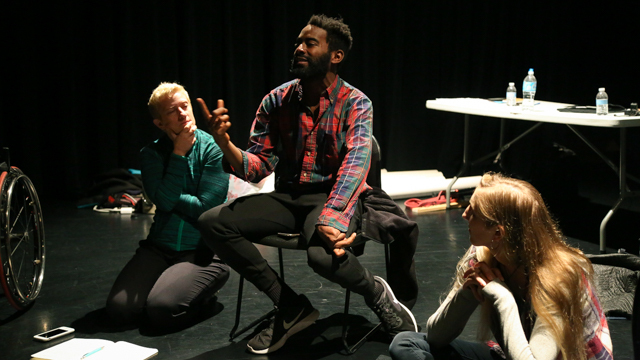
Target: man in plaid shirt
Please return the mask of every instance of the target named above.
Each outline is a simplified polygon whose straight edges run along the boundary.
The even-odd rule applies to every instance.
[[[390,336],[405,330],[417,331],[415,320],[410,311],[397,300],[385,280],[372,274],[362,266],[353,254],[344,250],[352,244],[356,235],[350,223],[360,195],[368,186],[365,181],[370,167],[373,110],[371,102],[366,95],[340,78],[336,73],[351,47],[352,39],[349,27],[340,20],[314,14],[298,36],[290,70],[296,78],[271,91],[262,101],[253,124],[248,151],[239,150],[230,140],[227,130],[231,124],[222,100],[218,100],[218,108],[210,113],[202,99],[198,99],[209,123],[212,135],[224,153],[228,171],[247,181],[257,182],[276,171],[275,192],[241,198],[208,211],[199,218],[199,226],[206,243],[229,265],[267,295],[278,310],[270,326],[247,343],[249,351],[259,354],[271,353],[282,347],[288,338],[312,324],[320,315],[305,296],[296,294],[269,266],[252,242],[276,233],[300,233],[308,254],[308,263],[318,274],[364,297],[365,301],[379,317]]]

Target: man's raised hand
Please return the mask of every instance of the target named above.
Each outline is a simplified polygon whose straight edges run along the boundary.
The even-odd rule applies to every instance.
[[[236,175],[241,176],[244,174],[243,158],[242,152],[230,141],[230,137],[227,132],[231,125],[229,118],[228,111],[224,106],[224,101],[219,98],[217,105],[219,107],[210,113],[203,99],[199,98],[197,100],[200,104],[203,115],[208,124],[210,133],[222,151],[226,160],[230,163],[229,164]]]
[[[229,119],[228,110],[224,106],[224,101],[220,98],[217,103],[217,108],[212,112],[210,112],[204,100],[200,98],[196,99],[199,103],[204,117],[207,122],[210,132],[219,146],[225,146],[231,140],[227,132],[231,125]]]

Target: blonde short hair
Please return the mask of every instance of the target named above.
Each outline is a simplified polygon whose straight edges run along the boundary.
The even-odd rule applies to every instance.
[[[159,86],[154,89],[152,93],[148,103],[149,109],[151,116],[155,119],[161,119],[162,115],[161,110],[161,104],[163,100],[170,97],[179,92],[183,92],[190,103],[190,99],[188,93],[183,86],[176,83],[162,82]]]

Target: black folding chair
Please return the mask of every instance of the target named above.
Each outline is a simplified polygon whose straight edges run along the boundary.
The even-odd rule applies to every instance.
[[[279,265],[280,275],[283,281],[285,279],[282,249],[301,250],[307,250],[304,246],[304,242],[299,242],[299,233],[294,236],[286,236],[275,234],[264,237],[254,243],[278,248]],[[244,277],[240,277],[237,300],[236,316],[234,325],[229,335],[230,341],[249,330],[253,328],[261,322],[274,316],[276,312],[275,308],[254,321],[242,329],[237,330],[240,322],[240,318],[244,283]],[[358,341],[353,345],[348,345],[347,338],[349,327],[348,322],[348,318],[350,298],[350,292],[348,288],[345,295],[344,318],[342,333],[342,339],[344,347],[348,354],[354,354],[379,328],[383,324],[379,323]],[[381,187],[380,148],[376,139],[372,135],[372,156],[370,169],[367,178],[367,183],[371,186]],[[347,250],[358,256],[363,255],[365,243],[364,242]],[[385,244],[385,261],[387,276],[389,272],[389,245]],[[355,243],[359,243],[360,234],[356,234],[356,238]]]

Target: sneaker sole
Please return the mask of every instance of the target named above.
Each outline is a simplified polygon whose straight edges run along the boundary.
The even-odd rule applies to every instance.
[[[252,348],[248,343],[247,346],[249,351],[255,354],[265,354],[277,351],[285,344],[288,338],[310,326],[316,321],[319,316],[319,312],[316,308],[311,313],[291,327],[276,344],[268,348],[260,350],[256,350]]]
[[[416,321],[413,314],[412,313],[408,308],[396,299],[395,295],[392,290],[388,283],[382,278],[378,276],[374,276],[374,279],[377,279],[388,289],[394,303],[396,303],[401,306],[404,310],[406,310],[410,317],[413,322],[414,330],[414,332],[418,332],[417,322]]]

